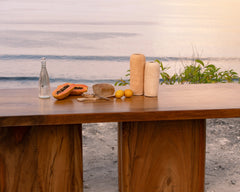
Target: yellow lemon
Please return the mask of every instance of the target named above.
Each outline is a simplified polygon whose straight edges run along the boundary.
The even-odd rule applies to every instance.
[[[124,96],[124,91],[122,90],[117,90],[115,93],[115,97],[118,98],[122,98],[120,97]]]
[[[125,97],[128,98],[132,97],[133,93],[134,92],[130,89],[126,89],[124,92]]]

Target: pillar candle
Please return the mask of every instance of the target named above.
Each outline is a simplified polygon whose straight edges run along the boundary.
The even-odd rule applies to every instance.
[[[145,96],[154,97],[158,96],[159,79],[160,71],[160,67],[158,63],[156,62],[148,62],[145,64],[144,81],[144,94]]]
[[[144,55],[142,54],[132,54],[130,58],[130,87],[132,90],[134,95],[143,95],[144,89],[144,72],[145,62],[146,60]]]

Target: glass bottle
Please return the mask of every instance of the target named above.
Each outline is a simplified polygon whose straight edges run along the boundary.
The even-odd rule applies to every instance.
[[[39,98],[50,98],[50,83],[48,74],[46,66],[46,58],[44,57],[42,58],[41,59],[41,70],[39,80]]]

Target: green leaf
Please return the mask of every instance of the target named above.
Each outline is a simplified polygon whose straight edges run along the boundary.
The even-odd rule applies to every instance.
[[[239,73],[235,72],[231,72],[232,75],[237,75]]]
[[[216,70],[216,67],[212,64],[208,65],[205,67],[207,68]]]
[[[201,64],[204,68],[204,62],[202,60],[198,59],[196,59],[195,62]]]

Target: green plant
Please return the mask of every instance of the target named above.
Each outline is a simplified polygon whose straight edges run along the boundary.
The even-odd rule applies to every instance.
[[[232,82],[237,79],[240,84],[240,78],[237,73],[232,69],[230,70],[220,71],[221,69],[212,64],[205,65],[203,61],[199,59],[197,59],[190,65],[185,66],[183,71],[179,74],[176,73],[171,76],[166,71],[171,68],[169,67],[164,67],[161,61],[157,60],[154,62],[158,62],[160,66],[160,84],[164,84],[171,85],[177,83],[182,84],[187,83],[191,84],[208,83],[221,83]],[[130,79],[130,70],[128,70],[126,75],[125,76],[125,77],[129,78],[125,80],[123,79],[118,80],[115,84],[115,85],[122,86],[129,84]]]
[[[115,86],[124,86],[129,84],[130,82],[130,70],[127,70],[126,75],[125,73],[125,77],[128,79],[122,79],[122,78],[118,80],[115,82]]]
[[[198,59],[196,59],[193,64],[190,65],[185,67],[183,72],[179,74],[178,79],[178,83],[188,83],[192,84],[205,83],[220,83],[233,82],[234,79],[238,79],[239,78],[237,73],[231,69],[232,70],[221,71],[220,72],[221,68],[217,68],[215,65],[211,64],[205,65],[203,61]]]
[[[169,68],[170,70],[170,67],[164,67],[162,62],[157,59],[156,58],[155,62],[159,63],[160,67],[160,75],[161,81],[160,79],[160,84],[169,84],[167,85],[171,84],[170,85],[174,84],[177,80],[178,78],[178,74],[175,73],[173,76],[171,76],[166,72]]]

